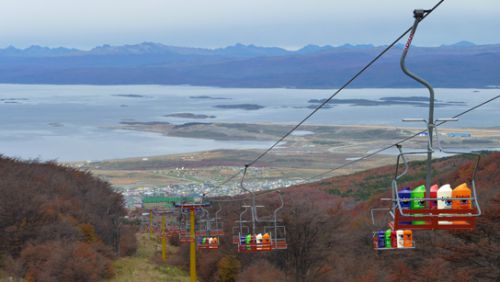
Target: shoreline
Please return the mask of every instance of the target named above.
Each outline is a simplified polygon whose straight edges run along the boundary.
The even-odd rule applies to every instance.
[[[322,130],[335,129],[344,129],[357,131],[372,130],[381,130],[398,132],[403,131],[409,133],[417,132],[424,129],[413,127],[390,127],[386,125],[336,125],[314,124],[309,124],[298,129],[305,131],[312,132],[312,134],[300,135],[290,135],[289,139],[285,140],[276,150],[288,147],[287,140],[293,141],[297,139],[304,139],[305,143],[312,140],[318,134],[313,130],[320,127]],[[211,150],[200,150],[167,154],[158,154],[133,157],[113,158],[93,162],[91,163],[122,161],[145,161],[144,158],[149,160],[158,159],[166,159],[181,158],[185,156],[210,152],[239,151],[259,151],[259,148],[227,148],[229,149],[222,148]],[[439,134],[457,133],[466,132],[471,134],[471,137],[454,137],[454,140],[476,140],[473,138],[492,138],[497,141],[497,145],[491,144],[493,146],[484,146],[485,149],[500,148],[500,129],[495,129],[487,128],[483,129],[473,128],[444,128],[439,130]],[[183,138],[196,140],[215,141],[222,141],[217,139],[212,139],[207,136],[201,136],[194,134],[191,136],[188,134],[181,136],[171,135],[161,129],[165,126],[174,127],[175,125],[166,124],[158,125],[146,125],[142,125],[132,127],[128,126],[113,127],[118,129],[135,131],[139,132],[154,133],[171,138]],[[231,125],[275,127],[281,127],[293,125],[290,123],[261,123],[243,124],[235,122],[233,123],[197,123],[192,126],[201,127]],[[223,139],[229,142],[272,142],[278,139],[268,138],[273,136],[267,136],[268,139],[263,138],[249,139]],[[86,160],[76,160],[78,161],[62,162],[71,164],[78,163],[90,163]],[[461,147],[469,147],[480,148],[481,142],[476,142],[480,145],[469,144]],[[360,144],[349,145],[355,147]],[[388,156],[394,154],[384,154]],[[330,148],[336,148],[335,146]]]

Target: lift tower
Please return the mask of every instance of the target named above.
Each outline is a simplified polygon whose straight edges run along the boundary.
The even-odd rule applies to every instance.
[[[175,207],[181,209],[181,211],[189,211],[190,219],[190,224],[189,222],[190,230],[189,234],[190,250],[190,282],[197,282],[196,261],[196,240],[195,223],[196,212],[201,210],[204,206],[205,208],[211,205],[209,203],[197,202],[190,203],[175,203]]]

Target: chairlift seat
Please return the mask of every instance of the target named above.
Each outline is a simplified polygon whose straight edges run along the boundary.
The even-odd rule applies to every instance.
[[[202,250],[218,250],[220,245],[220,238],[216,237],[215,236],[216,241],[211,243],[210,244],[209,238],[205,237],[207,236],[202,236],[202,237],[198,237],[197,242],[197,249]],[[205,238],[206,240],[204,244],[202,241],[202,239]]]
[[[287,249],[288,246],[286,240],[284,239],[277,239],[272,241],[272,248],[278,250],[283,250]]]
[[[372,240],[374,243],[373,249],[379,251],[386,251],[390,250],[394,251],[401,250],[408,250],[415,249],[416,247],[415,242],[412,238],[411,242],[411,246],[404,246],[395,247],[391,246],[387,247],[378,247],[378,245],[377,240],[378,242],[377,233],[379,232],[375,231],[372,234]],[[404,227],[407,229],[409,228]]]
[[[224,235],[224,231],[222,230],[210,230],[209,233],[211,236],[222,236]]]
[[[263,252],[268,252],[273,250],[273,244],[266,244],[264,243],[260,244],[254,243],[250,243],[252,244],[239,244],[238,248],[238,252],[243,253]]]
[[[212,245],[204,244],[202,245],[198,245],[197,248],[201,250],[217,250],[219,249],[219,245]]]
[[[397,207],[394,213],[394,225],[393,229],[427,230],[470,230],[474,229],[478,212],[477,208],[467,209],[434,209],[404,210],[402,215]],[[407,223],[415,220],[421,221],[425,223],[419,225],[409,224]],[[443,224],[444,219],[452,224]]]
[[[189,237],[180,237],[179,239],[180,243],[190,243],[194,241],[194,239]]]

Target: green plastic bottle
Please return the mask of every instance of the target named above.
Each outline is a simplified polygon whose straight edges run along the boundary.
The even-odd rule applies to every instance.
[[[413,210],[425,209],[425,201],[420,199],[425,199],[425,185],[420,185],[412,190],[410,196],[411,200],[410,205],[410,209]],[[424,221],[412,221],[413,226],[414,225],[423,225],[427,223]]]
[[[251,243],[252,235],[250,234],[249,233],[246,237],[245,244],[246,242],[246,249],[249,250],[251,249]]]
[[[385,244],[386,248],[391,248],[391,234],[392,230],[391,229],[387,229],[385,232]]]

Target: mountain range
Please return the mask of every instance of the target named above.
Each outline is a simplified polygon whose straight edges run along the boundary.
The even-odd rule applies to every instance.
[[[381,51],[385,46],[346,44],[338,47],[328,46],[308,45],[293,51],[275,47],[264,47],[240,44],[214,49],[168,46],[159,43],[145,42],[139,44],[118,46],[104,45],[88,50],[82,50],[71,48],[52,48],[37,46],[21,49],[10,46],[0,50],[0,83],[41,84],[146,84],[189,85],[228,87],[275,87],[298,88],[335,88],[340,86]],[[410,69],[424,77],[436,87],[471,88],[499,87],[500,83],[500,44],[479,45],[463,41],[455,44],[436,47],[412,47],[407,60]],[[415,82],[403,75],[399,68],[399,59],[404,45],[398,44],[387,53],[364,74],[353,83],[352,87],[383,87],[390,88],[418,86]]]

